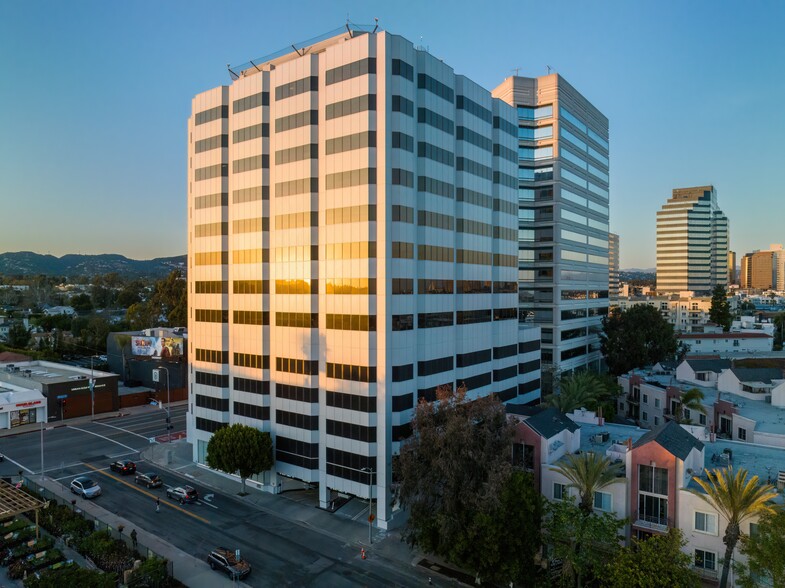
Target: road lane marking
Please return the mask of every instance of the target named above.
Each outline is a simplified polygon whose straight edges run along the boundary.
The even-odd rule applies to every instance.
[[[160,499],[160,496],[147,491],[139,487],[135,484],[132,484],[86,463],[84,465],[94,471],[123,484],[153,499]],[[167,501],[161,501],[161,505],[167,506],[171,508],[179,511],[193,518],[203,522],[208,525],[211,525],[210,521],[174,504]]]
[[[119,442],[102,435],[83,429],[69,425],[67,428],[79,431],[99,437],[103,439],[119,445],[133,452],[139,453],[140,449],[136,449],[134,448]]]
[[[5,460],[6,460],[14,464],[18,467],[26,471],[32,475],[36,474],[35,473],[34,471],[24,466],[20,463],[12,459],[5,454],[4,453]]]
[[[147,437],[142,436],[137,433],[118,427],[104,423],[100,422],[96,422],[95,424],[97,424],[114,429],[125,432],[126,433],[134,435],[143,439],[147,440]]]

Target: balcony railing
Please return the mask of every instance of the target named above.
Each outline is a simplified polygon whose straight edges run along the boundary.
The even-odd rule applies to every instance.
[[[699,567],[693,565],[692,568],[695,573],[703,579],[712,581],[711,580],[715,581],[719,579],[718,569],[712,570]]]
[[[666,517],[661,517],[643,514],[636,512],[633,518],[634,522],[634,526],[644,529],[647,529],[659,532],[666,533],[671,525],[671,521]]]

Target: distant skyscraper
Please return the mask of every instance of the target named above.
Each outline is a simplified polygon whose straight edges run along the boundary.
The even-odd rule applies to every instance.
[[[385,527],[391,515],[391,463],[409,429],[417,400],[433,399],[438,385],[466,386],[471,397],[493,394],[522,404],[539,400],[539,329],[530,328],[518,336],[518,117],[515,109],[404,38],[384,32],[345,30],[230,70],[234,81],[195,96],[188,127],[189,311],[190,411],[187,429],[196,461],[203,464],[210,435],[228,424],[243,423],[272,433],[276,467],[256,481],[275,489],[280,475],[318,483],[321,507],[329,507],[334,492],[378,498],[378,521]]]
[[[602,317],[608,313],[609,146],[608,120],[603,114],[557,73],[537,78],[509,77],[492,94],[517,107],[519,147],[519,278],[521,315],[542,326],[543,361],[552,364],[562,371],[598,366],[600,361],[599,338]]]
[[[768,250],[757,250],[743,256],[741,264],[741,287],[747,289],[768,289],[785,290],[785,251],[781,244],[772,244]]]
[[[728,276],[729,284],[738,284],[736,272],[736,252],[732,251],[728,251]]]
[[[717,285],[728,286],[728,251],[729,235],[728,220],[717,205],[716,191],[712,185],[692,188],[674,189],[672,196],[657,214],[657,291],[665,292],[693,291],[697,293],[709,292]]]
[[[609,247],[608,253],[609,265],[609,296],[612,298],[618,297],[619,293],[619,274],[620,268],[619,264],[620,252],[620,243],[618,234],[610,233],[608,235]]]

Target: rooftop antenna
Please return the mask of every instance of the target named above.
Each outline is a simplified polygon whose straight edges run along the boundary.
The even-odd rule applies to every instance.
[[[549,76],[553,68],[549,65],[546,64],[547,72]]]
[[[374,17],[375,22],[375,26],[372,32],[372,34],[376,32],[377,31],[379,27],[378,23],[379,19],[376,17]]]
[[[521,68],[519,67],[515,67],[517,68],[513,68],[512,70],[515,74],[516,77],[519,77],[519,73]]]

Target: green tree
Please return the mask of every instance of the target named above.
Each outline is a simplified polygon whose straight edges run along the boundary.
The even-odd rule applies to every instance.
[[[81,343],[84,348],[92,353],[99,351],[106,352],[106,343],[107,337],[112,330],[112,327],[107,320],[100,316],[90,317],[87,323],[80,333],[81,339]]]
[[[722,326],[725,332],[729,332],[732,321],[732,317],[725,287],[721,285],[717,285],[713,290],[709,315],[711,321],[718,325]]]
[[[558,392],[547,395],[544,403],[555,408],[565,414],[581,408],[597,411],[601,409],[605,418],[611,420],[615,414],[615,407],[620,391],[620,386],[613,379],[606,375],[602,375],[592,372],[584,371],[572,373],[561,378],[558,388]]]
[[[242,485],[242,495],[246,495],[246,479],[251,476],[271,469],[274,463],[271,438],[269,433],[261,431],[253,427],[240,424],[219,428],[208,441],[206,462],[209,467],[232,474],[236,473],[240,476]]]
[[[653,364],[674,357],[678,353],[679,345],[672,326],[662,317],[657,309],[648,305],[636,305],[622,312],[615,308],[611,314],[603,319],[603,331],[600,335],[602,352],[605,357],[610,373],[614,375],[621,375],[635,368]]]
[[[158,322],[158,315],[150,304],[143,302],[130,305],[126,311],[126,319],[132,330],[141,330],[155,326]]]
[[[151,299],[151,303],[166,319],[167,326],[183,326],[187,325],[187,283],[179,270],[173,270],[165,279],[161,280],[156,283],[154,293]]]
[[[760,586],[759,579],[766,578],[771,586],[785,586],[785,510],[779,508],[774,514],[770,513],[764,514],[759,520],[757,533],[747,536],[742,534],[740,551],[748,557],[748,564],[736,566],[737,576],[737,583],[744,588],[755,588]]]
[[[87,314],[93,310],[93,305],[90,296],[87,294],[82,293],[76,295],[71,298],[70,303],[76,312],[80,314]]]
[[[774,316],[773,322],[775,326],[774,339],[774,350],[783,350],[783,343],[785,339],[785,312],[780,312]]]
[[[510,460],[514,426],[508,419],[504,405],[492,395],[469,401],[465,386],[453,391],[449,385],[437,388],[435,402],[422,401],[417,405],[412,423],[413,434],[404,445],[394,464],[394,474],[399,481],[395,496],[410,515],[402,534],[407,543],[471,571],[484,581],[505,583],[534,577],[534,554],[540,545],[535,529],[540,529],[541,499],[531,484],[531,479],[513,471]]]
[[[622,464],[614,464],[608,457],[592,452],[584,452],[579,454],[568,454],[558,462],[557,466],[552,469],[564,475],[570,482],[568,486],[577,490],[579,497],[578,506],[586,516],[592,514],[594,507],[594,493],[617,481]]]
[[[672,588],[699,588],[700,580],[692,569],[692,558],[681,549],[686,543],[680,530],[671,527],[666,535],[655,535],[645,540],[639,541],[633,539],[633,544],[616,552],[600,574],[603,588],[659,588],[665,586]]]
[[[626,522],[609,513],[591,514],[587,515],[572,501],[554,501],[548,504],[544,528],[544,535],[550,547],[551,561],[560,560],[562,564],[561,584],[565,586],[573,585],[580,588],[587,579],[599,574],[609,558],[619,550],[619,543],[622,538],[618,534]]]
[[[31,336],[29,329],[20,322],[14,322],[9,328],[7,338],[8,344],[11,348],[20,349],[25,349],[30,342]]]
[[[674,416],[676,421],[680,423],[688,424],[692,424],[692,418],[685,418],[685,410],[692,412],[698,412],[705,415],[706,413],[706,409],[703,404],[704,394],[700,389],[692,387],[681,395],[681,404],[680,408]]]
[[[758,483],[758,476],[752,476],[748,481],[748,471],[740,469],[734,473],[732,467],[714,469],[713,471],[705,470],[707,481],[697,477],[693,478],[703,491],[688,489],[717,510],[728,523],[723,539],[726,548],[720,584],[720,588],[726,588],[733,553],[741,535],[740,525],[753,516],[776,512],[770,501],[777,496],[777,491],[769,484],[763,485]]]
[[[167,560],[159,557],[149,557],[143,561],[139,567],[131,572],[127,586],[135,588],[167,588],[173,585],[167,569]]]
[[[35,574],[31,574],[24,581],[24,588],[61,588],[65,586],[77,586],[81,588],[117,588],[117,575],[113,573],[106,573],[99,570],[89,570],[73,564],[54,570],[43,571],[39,577]]]

